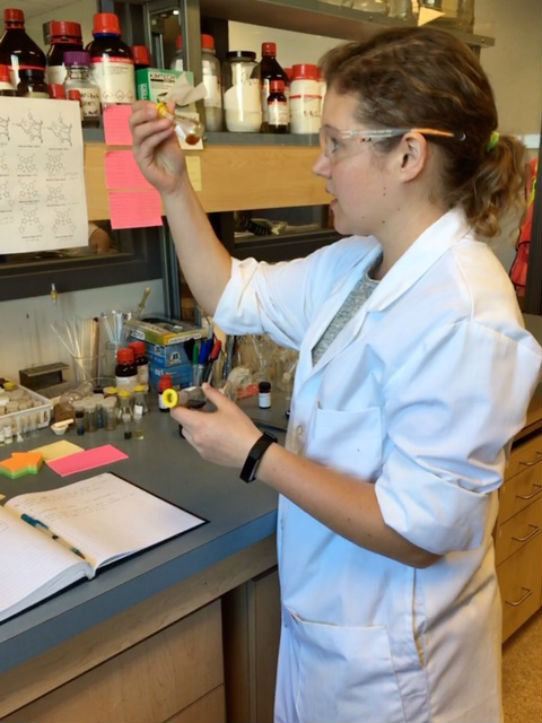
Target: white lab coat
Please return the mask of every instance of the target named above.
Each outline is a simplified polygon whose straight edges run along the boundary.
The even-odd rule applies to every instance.
[[[474,240],[462,212],[453,209],[424,232],[393,267],[313,368],[311,350],[361,275],[376,259],[380,250],[375,238],[350,237],[296,261],[271,265],[234,259],[231,278],[216,309],[215,322],[228,333],[267,333],[279,343],[300,350],[286,447],[328,466],[373,482],[385,522],[413,543],[443,557],[427,569],[417,569],[366,550],[338,535],[283,497],[279,502],[278,547],[283,615],[275,708],[276,721],[371,723],[495,723],[501,720],[500,689],[501,614],[491,533],[497,514],[497,489],[502,481],[506,445],[524,422],[526,408],[540,372],[541,348],[524,329],[512,286],[498,260],[484,243]]]

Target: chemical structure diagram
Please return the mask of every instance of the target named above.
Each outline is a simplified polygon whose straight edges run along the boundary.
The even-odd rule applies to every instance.
[[[10,139],[9,127],[10,119],[9,117],[4,117],[0,116],[0,142],[8,142]]]
[[[11,201],[10,184],[8,180],[4,179],[0,184],[0,203],[4,206],[9,205]]]
[[[37,235],[43,233],[43,226],[39,220],[37,208],[22,208],[19,229],[20,236]]]
[[[54,152],[49,151],[47,155],[45,166],[46,170],[48,176],[62,176],[64,173],[64,166],[61,157]]]
[[[4,175],[9,173],[9,167],[5,153],[0,153],[0,174]]]
[[[23,132],[27,137],[27,140],[32,143],[38,142],[39,144],[43,143],[42,129],[43,125],[43,121],[37,120],[33,117],[32,113],[28,112],[21,120],[20,122],[14,122],[14,125],[20,127]]]
[[[17,173],[23,175],[29,175],[37,173],[37,169],[36,160],[33,155],[29,155],[21,154],[17,159]]]
[[[36,188],[35,181],[31,181],[20,187],[19,192],[19,202],[33,202],[38,196],[38,189]]]
[[[62,185],[56,184],[52,184],[48,187],[47,191],[46,204],[60,204],[65,202],[66,198]]]
[[[72,123],[66,123],[63,118],[59,115],[58,120],[52,122],[51,125],[47,126],[46,129],[52,132],[59,142],[71,146],[72,144],[71,134],[72,128]]]
[[[52,226],[53,231],[55,234],[64,233],[73,233],[75,226],[69,209],[61,209],[55,210],[55,217]]]

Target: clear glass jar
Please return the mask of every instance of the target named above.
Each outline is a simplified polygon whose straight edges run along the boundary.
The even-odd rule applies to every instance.
[[[256,53],[249,51],[228,51],[223,71],[224,107],[227,130],[231,132],[259,132],[262,118],[260,91],[260,84],[258,75],[258,66],[256,62]]]
[[[207,92],[203,101],[205,113],[205,125],[208,131],[221,131],[223,122],[221,72],[220,63],[216,55],[214,37],[207,34],[201,34],[201,43],[202,80]]]
[[[117,399],[116,395],[114,396],[110,396],[104,399],[103,403],[104,419],[104,423],[106,431],[112,431],[116,429],[117,417]]]

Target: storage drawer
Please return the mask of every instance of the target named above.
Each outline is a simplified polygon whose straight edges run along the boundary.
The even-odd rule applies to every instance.
[[[542,454],[538,454],[537,448],[540,444],[540,439],[534,439],[524,445],[530,449],[524,451],[522,446],[517,449],[517,456],[514,456],[513,463],[509,464],[505,472],[505,479],[499,493],[499,523],[504,522],[531,503],[537,497],[542,494]],[[516,470],[513,476],[509,474],[509,470]]]
[[[496,536],[496,560],[497,564],[502,562],[521,547],[527,543],[542,532],[542,497],[539,497],[536,501],[530,504],[503,524],[499,525]]]
[[[513,448],[510,455],[508,463],[505,470],[505,480],[523,471],[527,467],[542,461],[542,436],[538,430],[534,435],[522,441]]]
[[[541,605],[542,574],[540,566],[540,561],[542,554],[542,535],[537,535],[497,567],[497,572],[503,605],[503,642],[529,618]]]

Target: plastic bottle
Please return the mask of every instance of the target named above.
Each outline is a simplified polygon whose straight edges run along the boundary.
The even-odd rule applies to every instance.
[[[91,78],[100,89],[100,99],[102,107],[113,104],[132,104],[135,100],[135,78],[133,61],[130,48],[121,39],[121,31],[117,15],[113,13],[95,13],[93,20],[93,34],[94,40],[88,44],[86,49],[91,55]]]
[[[86,51],[69,51],[64,54],[64,61],[66,65],[67,74],[64,85],[68,97],[71,91],[78,91],[80,95],[81,109],[81,117],[83,127],[98,127],[100,123],[101,112],[100,111],[100,92],[98,86],[90,80],[90,54]]]
[[[221,72],[220,62],[216,56],[215,43],[213,36],[206,34],[201,34],[201,43],[202,80],[208,93],[204,99],[205,121],[206,128],[210,131],[218,131],[222,129],[223,122]]]
[[[321,121],[321,90],[318,78],[318,69],[316,65],[303,63],[293,66],[293,78],[290,88],[290,116],[291,132],[298,134],[315,134],[319,132]]]
[[[11,84],[16,88],[19,82],[19,70],[23,68],[30,69],[45,69],[46,63],[45,55],[36,43],[25,33],[25,23],[24,12],[19,9],[9,8],[4,10],[5,31],[0,41],[0,64],[7,64],[11,69]]]
[[[17,96],[28,98],[44,98],[49,99],[49,91],[45,79],[45,69],[29,68],[19,66],[19,82],[17,86]]]
[[[175,44],[176,48],[175,54],[170,64],[170,69],[182,72],[184,71],[183,45],[183,39],[181,35],[177,35]]]
[[[140,385],[148,386],[149,380],[149,362],[146,353],[146,345],[144,341],[133,341],[129,343],[129,348],[133,349],[135,363],[137,371],[137,384]]]
[[[16,91],[11,82],[10,69],[8,65],[0,65],[0,96],[16,96]]]
[[[149,50],[146,45],[132,45],[131,49],[134,65],[134,71],[147,68],[151,66],[151,59]]]
[[[173,388],[172,377],[168,374],[162,374],[158,382],[158,407],[160,411],[165,412],[169,411],[169,407],[165,405],[163,398],[163,394],[166,389]]]
[[[133,349],[127,348],[120,348],[117,352],[117,364],[115,368],[115,374],[116,386],[119,393],[119,399],[121,390],[126,390],[131,391],[137,383],[137,369],[135,365]]]
[[[47,67],[46,72],[46,80],[48,84],[63,84],[66,77],[66,68],[64,62],[64,53],[71,51],[83,51],[81,28],[80,23],[65,21],[51,21],[49,25],[50,45],[46,58]]]
[[[271,80],[283,80],[285,89],[289,84],[288,75],[280,65],[276,59],[276,43],[272,42],[264,42],[261,49],[262,57],[259,66],[261,96],[262,112],[262,131],[269,131],[268,116],[268,107],[267,100],[270,93],[270,84]]]
[[[270,92],[267,101],[267,115],[268,131],[276,133],[287,133],[289,117],[287,100],[284,92],[284,81],[280,80],[270,80]]]

